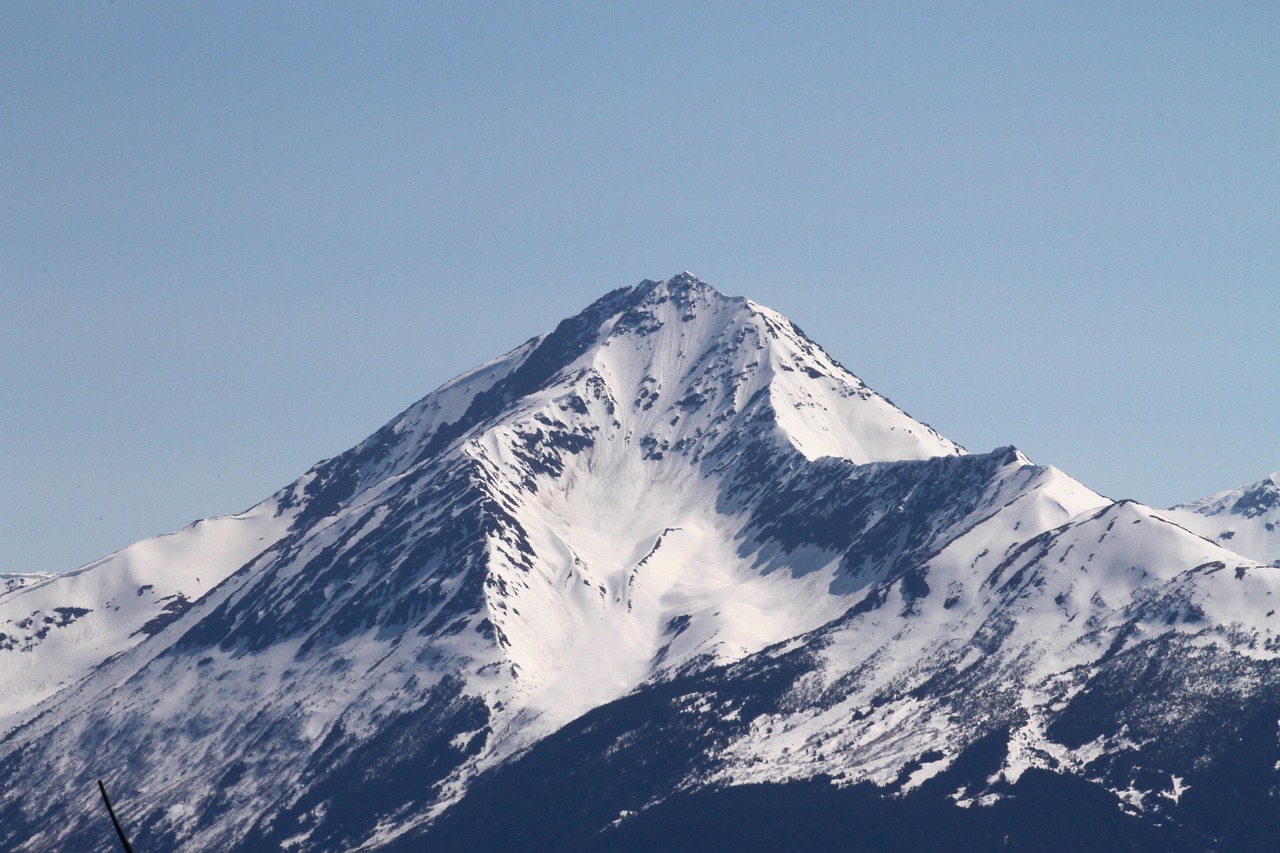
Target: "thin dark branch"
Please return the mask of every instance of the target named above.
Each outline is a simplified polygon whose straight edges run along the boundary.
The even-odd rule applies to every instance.
[[[98,785],[101,795],[122,845],[126,853],[134,853],[133,849],[128,840],[109,799],[104,785],[102,781],[98,779]]]

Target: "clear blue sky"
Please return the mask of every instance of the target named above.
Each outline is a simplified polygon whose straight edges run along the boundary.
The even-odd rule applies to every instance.
[[[585,3],[37,2],[0,4],[0,571],[64,570],[199,517],[240,511],[361,438],[449,377],[550,327],[608,289],[689,269],[718,287],[780,309],[870,385],[973,451],[1010,443],[1107,494],[1163,505],[1262,478],[1280,463],[1280,3]]]

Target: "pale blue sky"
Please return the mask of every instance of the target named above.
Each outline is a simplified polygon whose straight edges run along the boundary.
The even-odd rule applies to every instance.
[[[1255,480],[1280,467],[1280,3],[1251,3],[261,3],[41,3],[0,4],[0,571],[64,570],[199,517],[240,511],[361,438],[449,377],[549,328],[608,289],[689,269],[720,288],[777,307],[874,388],[973,451],[1010,443],[1107,494],[1163,505]]]

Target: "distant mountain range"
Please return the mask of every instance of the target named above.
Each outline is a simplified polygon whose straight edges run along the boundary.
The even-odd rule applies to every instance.
[[[441,386],[368,438],[239,516],[205,520],[62,575],[0,577],[0,846],[26,851],[109,849],[114,835],[92,787],[104,778],[138,851],[308,850],[1270,850],[1280,826],[1280,476],[1165,511],[1108,499],[1011,447],[971,455],[867,387],[780,314],[684,275],[613,291],[545,334]]]

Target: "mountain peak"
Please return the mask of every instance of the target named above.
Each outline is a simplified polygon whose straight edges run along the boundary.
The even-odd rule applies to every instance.
[[[560,418],[562,401],[570,398],[587,418],[587,401],[598,401],[588,433],[602,426],[621,429],[628,443],[643,443],[652,461],[680,448],[694,459],[731,436],[737,443],[748,433],[758,436],[764,424],[808,457],[839,456],[861,463],[957,454],[963,451],[874,392],[780,314],[740,296],[729,297],[691,273],[684,272],[661,281],[648,280],[607,293],[545,335],[535,338],[504,356],[443,386],[408,410],[361,448],[415,464],[508,418]],[[369,468],[373,482],[391,472],[390,462]]]
[[[686,270],[674,275],[667,279],[659,280],[646,279],[636,286],[636,290],[648,290],[661,288],[672,289],[700,289],[712,292],[718,292],[715,288],[704,281],[694,273]]]
[[[630,289],[630,304],[634,306],[651,306],[672,302],[682,307],[688,308],[700,304],[705,305],[717,300],[745,302],[742,298],[728,297],[717,289],[686,270],[667,279],[659,280],[646,279]]]
[[[860,463],[956,454],[963,451],[877,394],[825,352],[787,318],[744,297],[729,297],[691,273],[685,272],[662,281],[647,280],[609,300],[601,300],[569,322],[583,332],[577,358],[560,372],[566,377],[586,372],[602,381],[616,401],[634,401],[632,408],[645,412],[644,434],[661,445],[707,445],[707,436],[730,433],[748,411],[767,417],[774,427],[807,457],[841,456]]]

